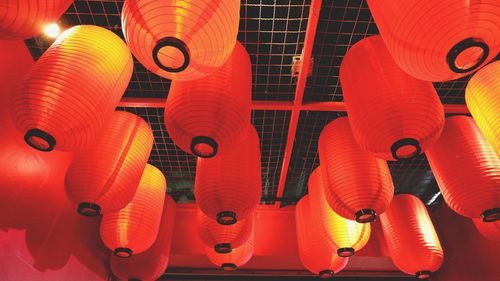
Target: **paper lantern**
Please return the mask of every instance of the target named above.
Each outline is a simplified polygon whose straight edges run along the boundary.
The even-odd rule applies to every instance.
[[[122,27],[124,35],[134,56],[149,70],[158,75],[173,80],[191,80],[199,78],[213,72],[227,60],[235,44],[239,24],[240,6],[240,1],[234,0],[227,1],[219,0],[166,0],[162,1],[150,0],[125,0],[122,11]]]
[[[379,158],[387,160],[396,160],[414,157],[427,150],[438,138],[444,123],[444,114],[443,107],[431,82],[417,80],[404,72],[397,66],[387,50],[380,36],[371,36],[360,41],[350,48],[342,61],[340,69],[340,80],[353,135],[357,143],[364,149],[372,153]]]
[[[345,257],[339,257],[337,254],[337,249],[335,245],[330,242],[325,232],[319,231],[317,225],[314,225],[312,219],[313,215],[310,213],[309,198],[307,194],[297,203],[295,211],[295,217],[299,256],[302,263],[308,270],[322,278],[329,278],[344,269],[348,262],[349,258]]]
[[[381,216],[381,222],[383,231],[391,257],[396,267],[407,274],[414,275],[420,279],[426,279],[434,272],[439,269],[443,261],[444,255],[440,242],[425,206],[417,197],[409,194],[401,194],[395,196],[389,208]]]
[[[467,106],[477,125],[498,155],[500,156],[500,97],[499,93],[500,85],[500,61],[496,61],[486,66],[476,73],[468,82],[465,93],[465,99]]]
[[[320,134],[318,147],[321,166],[321,172],[317,168],[311,175],[309,181],[318,181],[317,177],[323,177],[325,185],[326,198],[331,208],[342,217],[362,223],[372,222],[388,207],[393,196],[394,188],[389,168],[386,162],[361,149],[353,138],[348,119],[344,117],[336,119],[326,126]],[[308,185],[317,185],[317,183],[311,183]]]
[[[240,246],[234,249],[229,253],[217,253],[214,249],[210,247],[206,247],[205,250],[207,256],[210,261],[218,267],[226,271],[232,271],[237,269],[244,265],[252,258],[254,251],[254,234],[252,233],[249,239],[244,243]]]
[[[157,239],[151,247],[143,253],[135,255],[129,258],[125,259],[114,256],[112,256],[110,261],[113,274],[121,280],[155,280],[162,276],[168,265],[171,243],[175,221],[176,205],[175,201],[168,195],[166,195],[162,213],[162,217]]]
[[[129,257],[133,254],[139,254],[149,249],[156,239],[158,234],[161,220],[166,189],[166,181],[164,176],[160,170],[149,164],[147,164],[136,192],[131,202],[125,207],[119,211],[102,215],[100,230],[101,239],[108,248],[113,250],[117,257],[125,258]]]
[[[23,81],[21,89],[14,97],[12,104],[14,122],[18,130],[25,134],[25,141],[34,148],[43,151],[59,150],[70,151],[82,149],[97,139],[106,121],[114,111],[122,96],[131,77],[133,66],[133,61],[127,46],[119,37],[109,30],[95,26],[85,25],[74,27],[65,31],[58,38],[40,58],[32,68]]]
[[[484,237],[489,240],[497,242],[500,242],[500,221],[493,222],[489,223],[484,222],[480,219],[472,219],[473,222],[479,233]]]
[[[0,40],[12,40],[27,39],[43,32],[44,26],[58,20],[60,16],[64,13],[73,1],[71,0],[3,0],[3,2],[0,6]]]
[[[215,220],[207,216],[200,210],[198,210],[197,221],[198,219],[198,235],[205,245],[212,248],[218,253],[229,253],[233,249],[238,247],[247,241],[253,232],[254,222],[254,218],[253,214],[246,219],[238,221],[237,223],[230,225],[221,225]]]
[[[198,158],[197,163],[194,194],[199,207],[209,218],[217,220],[218,223],[225,225],[230,225],[249,217],[260,203],[260,198],[262,190],[261,157],[259,138],[254,126],[250,126],[245,140],[238,144],[234,144],[231,151],[213,158]]]
[[[78,152],[67,173],[65,181],[67,195],[74,202],[78,203],[78,212],[83,215],[94,216],[119,210],[126,206],[133,198],[151,151],[154,139],[150,126],[141,118],[133,114],[125,112],[114,112],[98,140],[85,149]]]
[[[368,0],[368,5],[380,32],[393,58],[402,69],[411,75],[419,79],[429,81],[444,81],[456,79],[466,75],[478,69],[488,61],[494,58],[500,50],[500,5],[498,0],[467,1],[441,0],[416,1],[412,0],[392,0],[386,1]]]
[[[463,116],[447,117],[442,135],[432,148],[426,153],[429,163],[445,201],[451,209],[463,216],[471,218],[481,218],[488,223],[500,219],[500,159],[481,133],[471,117]]]

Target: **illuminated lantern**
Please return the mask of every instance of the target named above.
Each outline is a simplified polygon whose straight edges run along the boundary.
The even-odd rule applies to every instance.
[[[486,222],[492,222],[500,219],[500,159],[481,133],[471,117],[464,116],[454,116],[446,119],[446,123],[442,135],[432,148],[426,153],[429,163],[445,201],[451,209],[463,216],[471,218],[481,218]]]
[[[97,26],[84,25],[65,30],[33,66],[23,82],[20,91],[14,97],[12,104],[14,121],[18,130],[22,132],[27,143],[36,149],[43,151],[59,150],[68,151],[79,150],[95,141],[102,131],[104,124],[114,111],[122,96],[131,77],[133,66],[132,57],[125,43],[111,31]]]
[[[489,223],[484,222],[480,219],[472,219],[473,222],[479,233],[484,237],[489,240],[497,242],[500,242],[500,221]]]
[[[209,218],[217,220],[218,223],[225,225],[230,225],[249,217],[260,203],[260,198],[262,190],[261,157],[259,138],[258,134],[253,126],[249,126],[248,132],[244,140],[238,144],[234,144],[231,151],[225,154],[212,158],[197,158],[197,164],[195,182],[195,197],[199,207]]]
[[[247,129],[250,123],[251,107],[251,63],[247,52],[241,44],[237,43],[231,56],[225,65],[211,75],[194,81],[184,82],[174,81],[171,85],[165,109],[165,123],[169,134],[175,144],[185,151],[200,157],[208,158],[229,149],[241,139],[242,135]]]
[[[469,81],[465,93],[465,99],[467,106],[473,117],[477,125],[498,155],[500,156],[500,97],[499,93],[500,85],[500,60],[487,65],[475,74]]]
[[[191,80],[199,78],[211,73],[228,59],[235,44],[239,24],[240,6],[240,1],[234,0],[227,1],[221,0],[166,0],[162,1],[152,0],[125,0],[122,11],[122,27],[124,35],[133,54],[147,69],[160,76],[174,80]]]
[[[147,164],[136,192],[131,202],[125,207],[119,211],[102,215],[100,230],[101,239],[108,248],[113,250],[115,255],[122,258],[130,257],[133,254],[138,254],[144,252],[153,244],[157,237],[160,225],[166,189],[166,181],[164,176],[160,170],[149,164]]]
[[[166,195],[162,215],[160,227],[157,238],[153,245],[147,250],[141,254],[133,255],[132,257],[125,259],[114,256],[111,257],[111,269],[114,275],[121,280],[155,280],[163,275],[168,265],[171,243],[175,219],[176,206],[174,200],[168,195]]]
[[[383,231],[392,260],[398,269],[408,274],[413,275],[420,279],[426,279],[434,272],[439,269],[443,261],[444,256],[439,239],[424,204],[415,196],[408,194],[402,194],[395,196],[389,208],[380,216]]]
[[[312,219],[313,216],[310,212],[309,197],[307,194],[297,203],[295,211],[295,216],[297,237],[299,256],[302,263],[308,270],[322,278],[329,278],[344,269],[348,262],[349,258],[345,257],[339,257],[337,254],[337,249],[334,244],[330,243],[329,239],[325,234],[325,232],[318,231],[317,225],[314,225]]]
[[[0,40],[4,40],[27,39],[43,32],[44,26],[57,21],[70,5],[74,1],[70,0],[3,0],[3,2],[0,6]]]
[[[220,253],[216,252],[213,248],[209,247],[205,247],[206,254],[209,260],[218,267],[226,271],[233,271],[247,263],[253,255],[254,251],[254,237],[253,232],[250,237],[247,241],[237,248],[233,249],[230,253]]]
[[[311,214],[316,214],[311,218],[313,225],[322,226],[315,232],[320,233],[330,239],[330,242],[337,246],[337,254],[341,257],[348,257],[353,255],[359,250],[365,246],[369,239],[371,231],[370,223],[359,223],[353,220],[349,220],[342,217],[333,211],[327,202],[324,187],[323,179],[320,173],[320,167],[316,172],[311,175],[308,183],[308,187],[310,198],[310,202]]]
[[[500,50],[500,5],[498,0],[464,1],[448,0],[429,0],[425,1],[403,0],[392,0],[386,1],[368,0],[368,5],[382,37],[393,58],[402,69],[411,75],[421,80],[432,81],[444,81],[456,79],[466,75],[478,69],[488,61],[494,58]]]
[[[319,177],[323,176],[325,185],[326,198],[331,208],[342,217],[362,223],[371,222],[388,207],[393,196],[394,188],[389,168],[385,160],[379,159],[359,147],[353,138],[348,119],[345,116],[334,120],[324,128],[319,137],[319,154],[321,165],[321,172],[317,168],[310,176],[310,181],[317,181]],[[319,185],[313,182],[308,185]]]
[[[371,36],[360,41],[350,48],[344,58],[340,68],[340,80],[353,135],[357,143],[364,149],[372,153],[379,158],[387,160],[396,160],[414,157],[427,150],[438,138],[444,124],[444,109],[431,82],[417,80],[404,72],[395,64],[383,42],[381,36]]]
[[[253,230],[254,222],[254,218],[253,214],[246,219],[238,221],[237,223],[230,225],[221,225],[215,220],[206,216],[206,215],[198,209],[198,235],[207,247],[211,247],[218,253],[229,253],[233,249],[238,247],[248,240]]]

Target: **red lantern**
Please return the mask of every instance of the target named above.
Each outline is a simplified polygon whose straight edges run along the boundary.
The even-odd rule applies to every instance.
[[[451,209],[463,216],[473,218],[481,218],[486,222],[492,222],[500,219],[500,159],[493,149],[488,143],[475,124],[472,118],[465,116],[454,116],[446,119],[446,123],[442,135],[433,147],[426,153],[429,163],[445,201]]]
[[[500,157],[500,96],[498,93],[498,89],[500,89],[500,60],[487,65],[475,74],[469,81],[465,93],[465,99],[467,106],[473,117],[477,125],[486,138]]]
[[[340,70],[340,79],[353,135],[357,143],[364,149],[385,160],[396,160],[414,157],[427,150],[438,138],[444,123],[444,114],[443,107],[431,82],[420,81],[408,75],[397,66],[387,50],[380,36],[371,36],[360,41],[349,49],[342,62]]]
[[[389,168],[386,162],[361,149],[353,138],[348,119],[343,117],[334,120],[324,128],[319,137],[319,154],[322,170],[316,169],[311,175],[309,181],[318,181],[317,177],[323,176],[326,198],[331,208],[338,214],[346,219],[355,220],[360,223],[374,222],[378,215],[385,211],[393,197],[394,188]],[[318,185],[313,182],[308,185]]]
[[[238,30],[240,9],[240,1],[233,0],[229,1],[217,0],[166,0],[162,1],[150,0],[125,0],[122,11],[122,30],[133,54],[147,69],[160,76],[174,80],[191,80],[203,77],[213,72],[227,60],[234,47]]]
[[[64,13],[73,1],[71,0],[3,0],[3,2],[0,6],[0,40],[4,40],[27,39],[43,32],[43,27],[47,24],[52,23],[58,20],[60,16]]]
[[[247,241],[237,248],[233,249],[230,253],[217,253],[214,249],[210,247],[206,247],[205,250],[207,256],[210,261],[218,267],[226,271],[232,271],[237,269],[246,264],[250,260],[253,255],[254,251],[254,237],[253,232],[250,237]]]
[[[329,278],[344,269],[348,262],[349,258],[345,257],[340,257],[336,254],[337,249],[335,245],[329,242],[329,238],[325,236],[325,232],[317,231],[318,227],[314,225],[312,218],[313,216],[310,212],[309,197],[307,194],[297,203],[295,212],[296,228],[298,244],[299,256],[302,263],[308,270],[322,278]]]
[[[77,153],[66,175],[66,193],[72,201],[78,203],[78,212],[83,215],[90,216],[95,216],[105,213],[118,211],[127,205],[132,199],[135,193],[151,151],[154,139],[150,126],[141,118],[133,114],[125,112],[114,112],[104,129],[99,139],[87,148]]]
[[[230,149],[235,143],[239,142],[250,123],[251,107],[251,63],[247,52],[241,44],[237,43],[231,56],[225,65],[212,74],[204,78],[193,81],[185,82],[174,81],[171,86],[165,109],[165,123],[169,134],[175,144],[185,151],[200,157],[208,158]]]
[[[100,231],[101,239],[108,248],[113,250],[115,255],[122,258],[130,257],[133,254],[139,254],[149,249],[156,239],[158,234],[163,208],[166,189],[166,181],[164,176],[160,170],[151,165],[147,164],[136,192],[131,202],[124,208],[119,211],[103,215],[101,222]]]
[[[259,141],[259,137],[254,127],[249,125],[249,129],[244,141],[238,144],[234,144],[231,151],[213,158],[198,158],[197,163],[195,183],[195,197],[200,209],[211,219],[216,219],[218,223],[225,225],[231,225],[252,215],[255,209],[259,204],[262,190],[261,161],[261,157]]]
[[[425,1],[403,0],[392,0],[386,1],[368,0],[368,5],[380,32],[393,58],[404,71],[419,79],[429,81],[445,81],[460,78],[478,69],[488,61],[494,58],[500,50],[500,5],[498,0],[464,1],[448,0],[429,0]]]
[[[444,254],[439,240],[425,206],[417,197],[409,194],[401,194],[395,196],[389,208],[380,216],[382,227],[392,259],[397,268],[408,274],[414,275],[421,280],[430,277],[431,273],[439,269],[443,261]]]
[[[484,237],[489,240],[497,242],[500,242],[500,221],[489,223],[484,222],[480,219],[472,219],[473,222],[479,233]]]
[[[133,60],[125,43],[111,31],[100,27],[87,25],[74,27],[65,31],[58,38],[36,63],[26,77],[19,92],[14,97],[12,105],[16,127],[25,135],[25,141],[31,146],[41,151],[62,150],[79,150],[90,144],[97,139],[106,121],[114,111],[122,96],[131,77],[133,66]]]

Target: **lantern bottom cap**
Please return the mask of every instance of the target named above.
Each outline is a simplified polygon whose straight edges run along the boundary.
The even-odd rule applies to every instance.
[[[237,222],[236,213],[235,213],[231,211],[221,211],[223,212],[219,212],[216,217],[217,222],[222,225],[231,225],[236,223]]]
[[[50,134],[42,130],[35,128],[27,131],[24,137],[25,142],[30,146],[40,151],[47,152],[51,151],[54,149],[56,142],[55,138]]]
[[[419,155],[421,152],[421,148],[419,143],[416,139],[410,138],[403,138],[393,143],[391,147],[391,151],[392,155],[395,160],[407,159],[412,158]]]
[[[232,271],[237,269],[237,268],[236,264],[232,263],[224,263],[221,265],[221,269],[225,270],[226,271]]]
[[[430,277],[432,272],[430,271],[420,271],[415,274],[415,276],[419,279],[426,279]]]
[[[377,217],[377,216],[376,212],[372,209],[361,209],[355,213],[355,220],[359,223],[368,223],[376,221]]]
[[[143,281],[141,279],[133,278],[129,279],[127,280],[129,281]]]
[[[482,39],[478,38],[469,37],[462,40],[453,46],[449,51],[447,55],[446,59],[448,66],[453,72],[458,73],[466,73],[477,69],[481,65],[483,64],[489,55],[489,47]]]
[[[220,244],[216,244],[214,247],[215,252],[222,254],[226,254],[232,252],[232,248],[230,243],[218,243]]]
[[[175,37],[163,37],[157,41],[155,46],[152,51],[152,56],[155,63],[159,68],[167,72],[173,73],[177,73],[181,72],[186,69],[189,65],[190,61],[190,53],[187,45],[181,40]],[[167,66],[163,64],[160,58],[160,51],[165,48],[166,49],[172,50],[182,55],[182,63],[177,64],[180,66]],[[174,63],[173,59],[171,63]]]
[[[337,251],[338,256],[341,257],[350,257],[354,255],[355,254],[355,250],[351,247],[346,247],[342,248],[339,248]]]
[[[494,208],[487,210],[482,213],[481,216],[484,222],[494,222],[500,220],[500,208]]]
[[[77,209],[78,213],[84,216],[91,217],[99,216],[101,213],[101,208],[98,204],[87,202],[83,202],[79,204]]]
[[[132,254],[132,250],[128,248],[118,247],[120,248],[116,248],[114,251],[115,256],[122,258],[127,258],[131,256]]]
[[[209,137],[205,136],[197,136],[192,139],[190,148],[192,153],[196,156],[203,158],[210,158],[216,155],[218,150],[218,146],[217,142],[213,139]]]
[[[323,270],[319,272],[318,276],[321,278],[331,278],[334,274],[335,273],[331,270]]]

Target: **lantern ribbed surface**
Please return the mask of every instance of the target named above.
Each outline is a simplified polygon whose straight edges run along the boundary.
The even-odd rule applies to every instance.
[[[494,58],[500,50],[500,2],[496,0],[466,1],[446,0],[429,0],[425,1],[403,0],[390,0],[384,1],[368,0],[368,5],[382,37],[395,61],[406,72],[419,79],[429,81],[445,81],[460,78],[478,69],[487,62]]]
[[[443,261],[444,255],[440,242],[425,206],[418,197],[408,194],[401,194],[395,196],[389,208],[380,217],[382,228],[392,260],[398,269],[408,274],[413,275],[421,279],[426,279],[434,272],[439,269]]]
[[[160,170],[149,164],[147,164],[136,192],[131,202],[125,207],[119,211],[103,215],[101,221],[100,232],[101,238],[105,245],[114,252],[116,256],[123,258],[129,257],[133,254],[138,254],[148,250],[157,238],[161,220],[166,189],[166,181],[164,176]]]
[[[495,221],[500,219],[500,159],[491,146],[486,140],[472,118],[464,116],[447,117],[442,135],[432,148],[426,153],[429,163],[445,201],[451,209],[463,216],[471,218],[481,218],[486,221]]]
[[[323,177],[326,198],[330,206],[336,213],[345,218],[363,223],[375,221],[378,215],[385,211],[393,197],[394,189],[391,175],[386,161],[378,158],[360,148],[354,140],[347,117],[340,117],[329,123],[322,131],[319,138],[318,148],[321,167],[321,173],[318,168],[310,175],[310,181],[318,181],[317,177]]]
[[[387,50],[380,36],[372,36],[364,39],[355,44],[350,48],[342,61],[340,69],[340,80],[353,135],[357,143],[364,149],[372,153],[379,158],[387,160],[396,160],[414,157],[428,149],[438,138],[444,123],[444,110],[432,83],[418,80],[408,75],[397,66]]]
[[[259,137],[254,127],[250,125],[246,136],[243,141],[232,146],[232,150],[223,155],[219,155],[213,158],[198,158],[197,162],[194,194],[198,205],[201,211],[210,218],[216,220],[221,224],[230,225],[249,217],[254,211],[259,204],[262,190],[261,157]]]
[[[240,0],[166,0],[161,1],[153,0],[125,0],[121,15],[123,33],[132,53],[147,69],[160,76],[173,80],[191,80],[203,77],[213,72],[227,60],[235,44],[238,30],[240,14]]]
[[[27,39],[43,32],[43,29],[45,25],[58,21],[60,17],[67,9],[73,1],[71,0],[2,0],[0,7],[0,40],[4,40]]]
[[[492,241],[499,242],[500,242],[500,221],[492,222],[488,223],[483,221],[480,219],[472,219],[473,222],[476,228],[481,235],[485,238]]]
[[[149,249],[144,252],[125,259],[114,256],[111,257],[111,269],[114,275],[121,280],[140,280],[145,281],[152,280],[156,280],[164,274],[168,264],[175,220],[176,206],[175,201],[168,195],[166,195],[162,214],[161,222],[157,238],[153,245]]]
[[[14,122],[18,130],[25,134],[25,140],[31,146],[42,151],[49,151],[53,149],[67,151],[73,151],[81,149],[95,141],[101,132],[105,123],[114,111],[130,81],[133,67],[132,57],[125,43],[116,35],[107,29],[95,26],[84,25],[71,28],[62,33],[33,66],[23,81],[21,89],[14,97],[12,104]]]
[[[215,265],[226,271],[232,271],[237,269],[244,265],[252,258],[254,251],[254,234],[252,233],[249,239],[244,243],[240,246],[234,249],[229,253],[223,253],[225,254],[217,253],[212,247],[206,247],[205,250],[207,256],[210,261]]]
[[[311,272],[322,278],[329,278],[344,269],[348,262],[349,258],[347,257],[339,257],[337,254],[337,248],[334,244],[330,242],[324,231],[318,231],[318,225],[314,225],[312,218],[313,216],[310,212],[309,196],[307,194],[297,203],[295,211],[295,218],[299,257],[303,265]]]
[[[467,85],[465,93],[465,100],[468,108],[474,119],[476,124],[499,156],[500,158],[500,83],[500,60],[487,65],[472,76]]]
[[[127,205],[133,198],[152,149],[154,139],[152,131],[148,123],[138,116],[127,112],[114,112],[98,140],[85,149],[77,153],[66,174],[65,183],[67,196],[74,202],[79,204],[78,208],[79,214],[90,216],[96,216],[103,213],[118,211]]]
[[[231,149],[232,145],[240,141],[250,123],[251,107],[251,63],[247,52],[241,44],[237,43],[231,56],[225,65],[209,76],[193,81],[185,82],[173,81],[171,85],[165,108],[165,124],[169,134],[175,144],[183,150],[196,156],[208,158]]]

